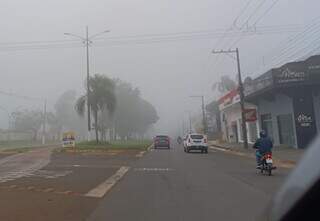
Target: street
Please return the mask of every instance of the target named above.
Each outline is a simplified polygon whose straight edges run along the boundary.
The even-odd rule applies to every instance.
[[[170,149],[151,149],[147,152],[141,151],[109,151],[105,153],[68,153],[53,151],[49,149],[42,149],[1,158],[0,189],[1,194],[0,205],[0,220],[10,221],[31,220],[58,220],[77,221],[81,220],[96,221],[108,220],[119,221],[132,220],[136,221],[179,220],[254,220],[263,210],[272,196],[284,180],[290,170],[281,168],[275,171],[274,176],[262,175],[255,170],[255,163],[252,159],[227,153],[212,149],[206,154],[194,152],[188,154],[184,152],[182,146],[175,145]]]
[[[261,175],[255,171],[255,162],[238,156],[230,155],[217,151],[210,150],[209,154],[191,153],[184,153],[181,146],[176,145],[172,150],[162,149],[153,150],[136,162],[124,179],[101,201],[98,208],[94,211],[88,220],[111,220],[115,221],[134,220],[151,220],[155,221],[159,220],[238,220],[254,220],[262,211],[272,196],[288,174],[288,170],[279,168],[272,177]]]

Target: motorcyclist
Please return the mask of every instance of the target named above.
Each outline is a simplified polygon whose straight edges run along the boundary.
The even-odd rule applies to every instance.
[[[259,169],[261,166],[261,158],[267,153],[271,153],[272,151],[273,146],[273,142],[271,140],[267,135],[265,131],[261,130],[259,134],[260,136],[260,138],[258,138],[253,146],[254,149],[256,149],[256,156],[257,168]]]
[[[182,142],[182,138],[179,136],[178,135],[177,141],[180,145]]]

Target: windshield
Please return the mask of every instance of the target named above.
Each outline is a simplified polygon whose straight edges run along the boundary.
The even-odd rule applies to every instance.
[[[203,139],[203,135],[191,135],[189,136],[193,139]]]
[[[1,0],[0,19],[0,221],[77,221],[81,220],[94,221],[161,221],[212,221],[251,221],[256,219],[298,163],[320,131],[320,0],[134,0]]]

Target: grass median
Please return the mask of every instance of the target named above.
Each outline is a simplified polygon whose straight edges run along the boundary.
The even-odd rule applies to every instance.
[[[76,143],[76,145],[74,148],[70,147],[62,148],[61,150],[62,152],[67,151],[67,152],[72,151],[77,151],[81,152],[92,151],[103,152],[101,151],[120,150],[139,150],[144,151],[142,150],[147,150],[148,148],[152,143],[152,141],[148,140],[127,140],[123,141],[118,141],[102,142],[96,143],[95,141],[83,142]]]

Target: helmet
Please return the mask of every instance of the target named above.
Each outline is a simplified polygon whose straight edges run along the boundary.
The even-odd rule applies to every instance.
[[[261,138],[262,137],[266,137],[267,135],[265,131],[263,130],[261,130],[259,134]]]

